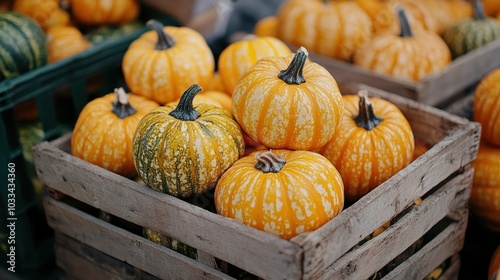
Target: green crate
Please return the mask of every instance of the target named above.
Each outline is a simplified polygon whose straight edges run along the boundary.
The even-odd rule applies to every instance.
[[[53,232],[47,225],[42,207],[39,201],[42,188],[37,180],[32,159],[31,146],[44,140],[52,140],[72,129],[82,108],[93,98],[112,92],[114,88],[122,86],[126,88],[121,69],[121,62],[124,54],[131,42],[148,30],[145,26],[133,32],[121,37],[107,40],[90,48],[86,51],[52,64],[46,65],[19,76],[0,82],[0,175],[1,180],[0,197],[0,220],[0,259],[2,269],[8,269],[7,242],[10,231],[7,227],[8,218],[17,218],[15,232],[15,259],[16,275],[24,279],[41,279],[52,272],[55,265],[53,246]],[[27,123],[15,119],[15,108],[27,102],[35,102],[38,113],[37,120]],[[15,216],[8,216],[8,163],[15,163]],[[166,25],[180,26],[178,22],[169,17],[147,14],[158,19]],[[39,139],[23,141],[22,134],[31,129],[38,133]]]

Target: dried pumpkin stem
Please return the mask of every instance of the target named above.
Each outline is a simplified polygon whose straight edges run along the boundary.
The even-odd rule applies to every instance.
[[[286,162],[285,158],[274,153],[271,150],[263,152],[254,154],[257,161],[255,167],[265,173],[276,173],[280,171],[286,163]]]
[[[473,18],[476,20],[482,20],[486,19],[485,13],[484,12],[484,8],[482,3],[483,2],[479,0],[475,0],[473,4],[474,16]]]
[[[136,113],[137,112],[130,104],[128,99],[127,94],[123,88],[115,88],[115,90],[114,91],[118,101],[112,102],[113,106],[112,111],[115,114],[121,119],[123,119]]]
[[[185,121],[193,121],[202,115],[194,109],[193,104],[194,97],[203,89],[197,84],[193,84],[183,93],[175,109],[168,114],[173,117]]]
[[[397,13],[401,31],[399,36],[402,37],[413,37],[413,35],[410,24],[409,23],[408,18],[405,11],[402,7],[398,5],[396,8]]]
[[[288,84],[296,84],[298,85],[306,82],[305,78],[303,75],[303,69],[308,57],[308,52],[304,47],[300,47],[286,70],[282,70],[279,74],[278,77],[282,80]]]
[[[366,90],[358,91],[359,98],[360,96],[359,103],[359,114],[354,117],[355,121],[358,126],[366,129],[367,130],[371,130],[381,123],[383,119],[375,115],[374,110],[372,104],[368,98]]]
[[[155,48],[157,50],[165,50],[175,45],[175,40],[169,35],[164,31],[164,27],[163,24],[156,20],[152,19],[148,21],[147,20],[146,26],[151,29],[157,32],[158,36],[158,40],[157,44]]]

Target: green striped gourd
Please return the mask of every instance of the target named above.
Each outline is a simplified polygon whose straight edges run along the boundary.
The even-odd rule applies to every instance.
[[[450,49],[453,58],[456,58],[500,38],[500,22],[490,17],[485,16],[482,1],[476,0],[474,2],[474,17],[463,20],[459,22],[445,31],[442,36],[444,40]]]
[[[243,155],[245,146],[241,128],[226,109],[203,103],[193,107],[194,96],[202,90],[199,85],[193,84],[183,94],[178,104],[161,106],[142,118],[138,125],[133,139],[132,152],[135,166],[141,178],[147,186],[157,191],[184,198],[213,189],[220,176],[237,160]]]
[[[30,18],[20,13],[9,11],[0,11],[0,81],[8,78],[17,76],[44,65],[47,63],[48,55],[48,51],[46,43],[45,35],[40,27]]]

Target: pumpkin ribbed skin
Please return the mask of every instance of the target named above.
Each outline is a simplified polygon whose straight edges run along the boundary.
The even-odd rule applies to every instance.
[[[499,245],[492,255],[489,267],[488,274],[488,279],[494,280],[498,280],[500,277],[500,245]],[[493,277],[495,274],[497,278],[493,278]]]
[[[278,236],[287,240],[303,232],[315,230],[339,214],[343,208],[344,202],[342,178],[334,166],[325,157],[313,152],[278,149],[272,150],[273,154],[283,157],[286,162],[280,171],[266,173],[256,167],[258,152],[242,158],[233,164],[220,179],[215,190],[215,202],[217,213],[226,217],[232,218],[249,226]]]
[[[365,46],[357,50],[353,59],[354,64],[365,69],[395,77],[417,81],[434,72],[444,69],[451,61],[451,54],[445,42],[435,33],[421,29],[413,32],[413,34],[408,25],[401,34],[397,34],[390,31],[377,33]]]
[[[143,97],[131,94],[126,94],[131,107],[137,112],[123,118],[113,113],[114,106],[113,102],[117,102],[117,97],[115,93],[111,93],[102,97],[94,99],[84,107],[79,116],[74,128],[71,140],[71,150],[73,155],[84,160],[121,175],[131,178],[137,175],[132,156],[132,140],[139,121],[148,113],[159,106],[156,102],[147,99]]]
[[[139,14],[140,8],[138,0],[109,0],[105,1],[99,0],[71,0],[71,12],[75,19],[84,24],[89,25],[95,25],[120,24],[129,22],[136,19]]]
[[[163,29],[176,43],[163,49],[156,49],[159,43],[157,31],[149,31],[143,34],[130,45],[123,58],[122,67],[126,83],[134,94],[141,95],[156,101],[162,105],[180,98],[185,89],[195,83],[199,84],[203,88],[209,83],[214,73],[215,63],[213,55],[204,38],[199,32],[187,27],[164,26]]]
[[[269,148],[282,148],[296,150],[313,150],[323,145],[330,140],[339,125],[343,111],[343,101],[335,79],[325,68],[306,59],[302,72],[305,82],[299,84],[287,83],[279,77],[280,73],[291,66],[296,64],[295,60],[299,53],[308,53],[304,50],[286,57],[267,57],[262,59],[246,72],[238,83],[233,94],[232,110],[235,118],[246,133],[255,141]]]
[[[47,41],[49,53],[49,63],[56,62],[82,52],[86,50],[92,46],[84,37],[80,30],[75,27],[71,26],[57,26],[50,28],[47,32]]]
[[[500,23],[493,18],[484,16],[483,6],[476,1],[475,8],[475,16],[472,18],[465,19],[445,30],[442,37],[448,46],[454,58],[458,57],[500,38]]]
[[[297,46],[302,46],[312,52],[335,58],[342,60],[349,60],[355,50],[367,42],[373,32],[371,19],[364,11],[361,7],[354,2],[349,1],[324,3],[316,0],[290,0],[283,3],[277,14],[278,22],[277,34],[279,39]]]
[[[471,195],[470,205],[472,213],[476,215],[480,222],[484,224],[488,228],[494,231],[500,232],[500,148],[491,145],[483,141],[481,141],[477,157],[472,163],[472,167],[474,168],[474,174],[473,185]]]
[[[482,126],[481,134],[482,138],[493,144],[500,146],[500,67],[491,72],[481,80],[474,93],[473,112],[474,120],[480,123]]]
[[[218,62],[218,70],[225,89],[230,94],[232,94],[237,83],[243,74],[256,63],[259,59],[269,56],[275,56],[277,57],[286,56],[292,53],[288,46],[280,40],[276,38],[263,36],[259,37],[252,35],[248,35],[240,40],[229,45],[220,54]]]
[[[35,22],[27,16],[16,12],[6,11],[0,11],[0,29],[2,33],[0,40],[0,81],[10,77],[14,77],[22,74],[46,64],[48,59],[48,50],[46,44],[45,34]]]
[[[56,0],[15,0],[13,6],[13,10],[17,12],[22,13],[28,16],[37,22],[42,29],[46,31],[50,28],[56,26],[62,26],[70,24],[70,16],[65,10],[60,7],[60,1]]]
[[[245,148],[242,132],[239,126],[226,110],[209,104],[200,104],[193,108],[200,116],[192,120],[183,120],[171,115],[173,111],[180,107],[170,105],[162,106],[145,116],[138,125],[133,142],[133,153],[135,165],[142,180],[152,189],[178,197],[187,197],[193,194],[201,193],[214,187],[219,177],[238,159],[242,156]],[[183,104],[182,98],[179,104]]]
[[[317,151],[330,160],[339,171],[344,181],[346,199],[353,201],[357,200],[408,165],[413,159],[415,142],[413,133],[407,120],[398,108],[393,104],[385,100],[377,98],[370,98],[374,113],[377,117],[382,119],[379,124],[375,126],[370,130],[360,126],[355,118],[360,114],[359,96],[353,95],[343,95],[345,110],[341,124],[331,141]]]

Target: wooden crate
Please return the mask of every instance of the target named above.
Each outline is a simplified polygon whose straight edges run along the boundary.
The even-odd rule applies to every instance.
[[[44,204],[48,222],[58,235],[67,236],[150,275],[163,279],[179,278],[184,279],[224,279],[236,277],[226,273],[222,264],[226,263],[264,279],[366,279],[389,264],[394,266],[382,279],[422,279],[438,265],[461,250],[468,218],[467,202],[469,197],[473,174],[470,163],[476,156],[479,142],[480,128],[478,124],[426,105],[363,85],[347,84],[341,85],[343,94],[354,93],[361,89],[367,89],[370,95],[384,98],[396,104],[408,118],[418,140],[431,146],[430,150],[354,204],[348,206],[336,217],[315,231],[301,234],[289,241],[251,228],[187,202],[148,188],[141,184],[110,172],[72,156],[69,152],[70,134],[51,142],[44,142],[34,148],[35,163],[39,177],[53,192],[64,194],[61,200],[46,196]],[[198,249],[199,262],[141,237],[140,233],[98,218],[95,211],[103,211],[136,227],[151,229]],[[58,261],[73,276],[89,276],[86,260],[70,261],[72,255],[65,246],[59,246]],[[387,221],[396,221],[381,234],[361,244],[362,240]],[[422,246],[401,258],[402,254],[418,241],[423,241]],[[418,206],[413,204],[418,198],[424,199]],[[105,268],[100,267],[97,273],[108,273]],[[212,267],[215,262],[220,269]]]
[[[453,102],[470,88],[475,86],[485,75],[494,69],[500,67],[500,38],[486,45],[470,52],[452,61],[451,64],[442,70],[427,76],[418,82],[411,81],[388,76],[364,69],[353,64],[312,53],[309,56],[310,60],[318,63],[328,69],[338,82],[353,82],[365,84],[397,94],[422,103],[437,107],[442,108]]]

